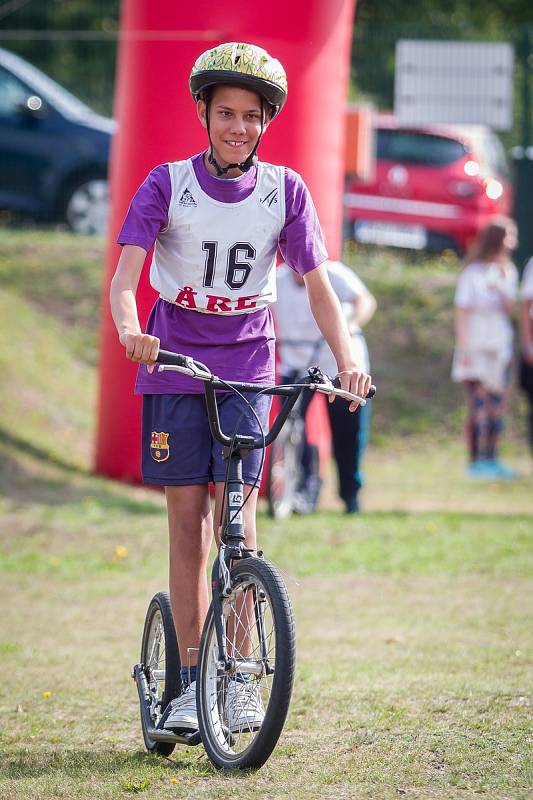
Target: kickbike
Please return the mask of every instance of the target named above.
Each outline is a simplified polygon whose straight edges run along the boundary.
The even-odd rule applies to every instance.
[[[263,765],[272,752],[282,731],[289,708],[295,671],[295,630],[290,598],[279,571],[258,550],[257,555],[246,549],[243,519],[244,491],[241,461],[249,450],[264,448],[276,439],[302,391],[316,391],[366,403],[363,399],[341,389],[316,368],[311,368],[305,378],[293,385],[273,386],[219,380],[202,364],[187,356],[161,350],[158,357],[159,369],[175,370],[203,381],[209,422],[213,438],[222,445],[227,471],[224,490],[225,508],[218,552],[211,569],[212,599],[202,633],[197,664],[196,697],[199,731],[181,733],[163,728],[172,702],[181,692],[180,657],[168,592],[159,592],[154,596],[147,611],[142,639],[140,662],[134,666],[132,674],[138,690],[143,737],[147,751],[168,756],[177,744],[192,745],[202,744],[215,767],[221,769],[256,769]],[[268,433],[257,437],[235,433],[230,436],[221,431],[215,390],[235,391],[242,395],[260,393],[285,397],[284,402]],[[241,717],[234,711],[229,719],[227,699],[237,680],[245,689],[241,696]],[[262,714],[251,725],[242,697]]]
[[[313,493],[313,501],[306,513],[310,513],[314,508],[318,499],[320,480],[319,455],[317,449],[307,444],[306,433],[306,415],[310,400],[302,391],[290,412],[279,434],[271,446],[266,472],[266,492],[269,515],[275,519],[286,519],[295,511],[299,492],[307,493],[310,482],[316,488]],[[303,340],[276,339],[277,350],[283,355],[285,348],[297,348],[298,356],[304,364],[311,365],[317,361],[325,342],[323,338],[315,341]],[[290,382],[302,371],[291,370],[289,374],[283,376],[285,381]],[[302,460],[306,447],[308,458],[305,476]]]

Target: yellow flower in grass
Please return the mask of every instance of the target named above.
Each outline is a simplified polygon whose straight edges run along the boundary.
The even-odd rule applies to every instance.
[[[52,696],[52,692],[50,691],[43,691],[42,694],[43,698],[48,699]]]
[[[114,561],[118,561],[122,560],[127,557],[128,552],[127,548],[125,546],[120,545],[116,546],[115,551],[113,558]]]

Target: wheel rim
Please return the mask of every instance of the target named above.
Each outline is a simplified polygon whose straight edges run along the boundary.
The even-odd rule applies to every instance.
[[[223,600],[223,614],[227,653],[247,668],[259,670],[261,664],[262,675],[248,674],[244,692],[239,690],[239,696],[247,695],[249,699],[239,702],[232,718],[228,714],[227,694],[232,682],[235,688],[236,681],[217,670],[218,650],[214,621],[211,625],[206,643],[207,663],[203,678],[206,691],[203,696],[205,722],[211,742],[226,760],[235,760],[242,757],[252,746],[262,728],[249,724],[258,698],[266,714],[271,699],[276,663],[276,647],[275,624],[269,596],[261,582],[255,577],[243,576],[240,582],[233,590],[231,596]]]
[[[81,234],[98,235],[102,236],[106,234],[109,205],[109,193],[108,182],[103,179],[94,179],[83,184],[74,190],[68,202],[66,210],[66,218],[69,225],[74,231]]]
[[[155,727],[161,717],[162,707],[162,700],[165,689],[166,661],[166,653],[164,627],[161,613],[158,608],[152,617],[144,651],[141,656],[145,671],[150,697],[150,714]]]

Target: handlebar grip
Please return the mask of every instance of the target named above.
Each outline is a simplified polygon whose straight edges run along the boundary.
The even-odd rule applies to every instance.
[[[375,396],[376,392],[376,386],[372,384],[370,387],[369,391],[367,394],[365,399],[371,399]],[[341,384],[338,375],[332,382],[333,384],[336,388],[340,388]]]
[[[160,349],[156,360],[157,363],[182,367],[187,367],[187,357],[183,355]]]

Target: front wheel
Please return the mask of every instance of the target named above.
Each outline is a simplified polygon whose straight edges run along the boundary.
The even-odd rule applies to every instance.
[[[142,639],[140,660],[146,676],[150,701],[150,716],[152,725],[156,727],[167,704],[181,693],[180,658],[168,592],[158,592],[151,601],[146,616]],[[144,741],[148,752],[169,756],[176,746],[172,743],[153,741],[144,726],[142,713],[141,720]]]
[[[222,600],[222,620],[227,654],[233,666],[228,670],[220,665],[212,604],[205,623],[200,647],[197,686],[197,708],[200,733],[206,752],[215,766],[222,769],[256,769],[263,765],[272,752],[282,731],[290,703],[295,669],[295,635],[292,609],[286,588],[277,569],[270,563],[258,558],[248,558],[236,563],[231,570],[231,594]]]

